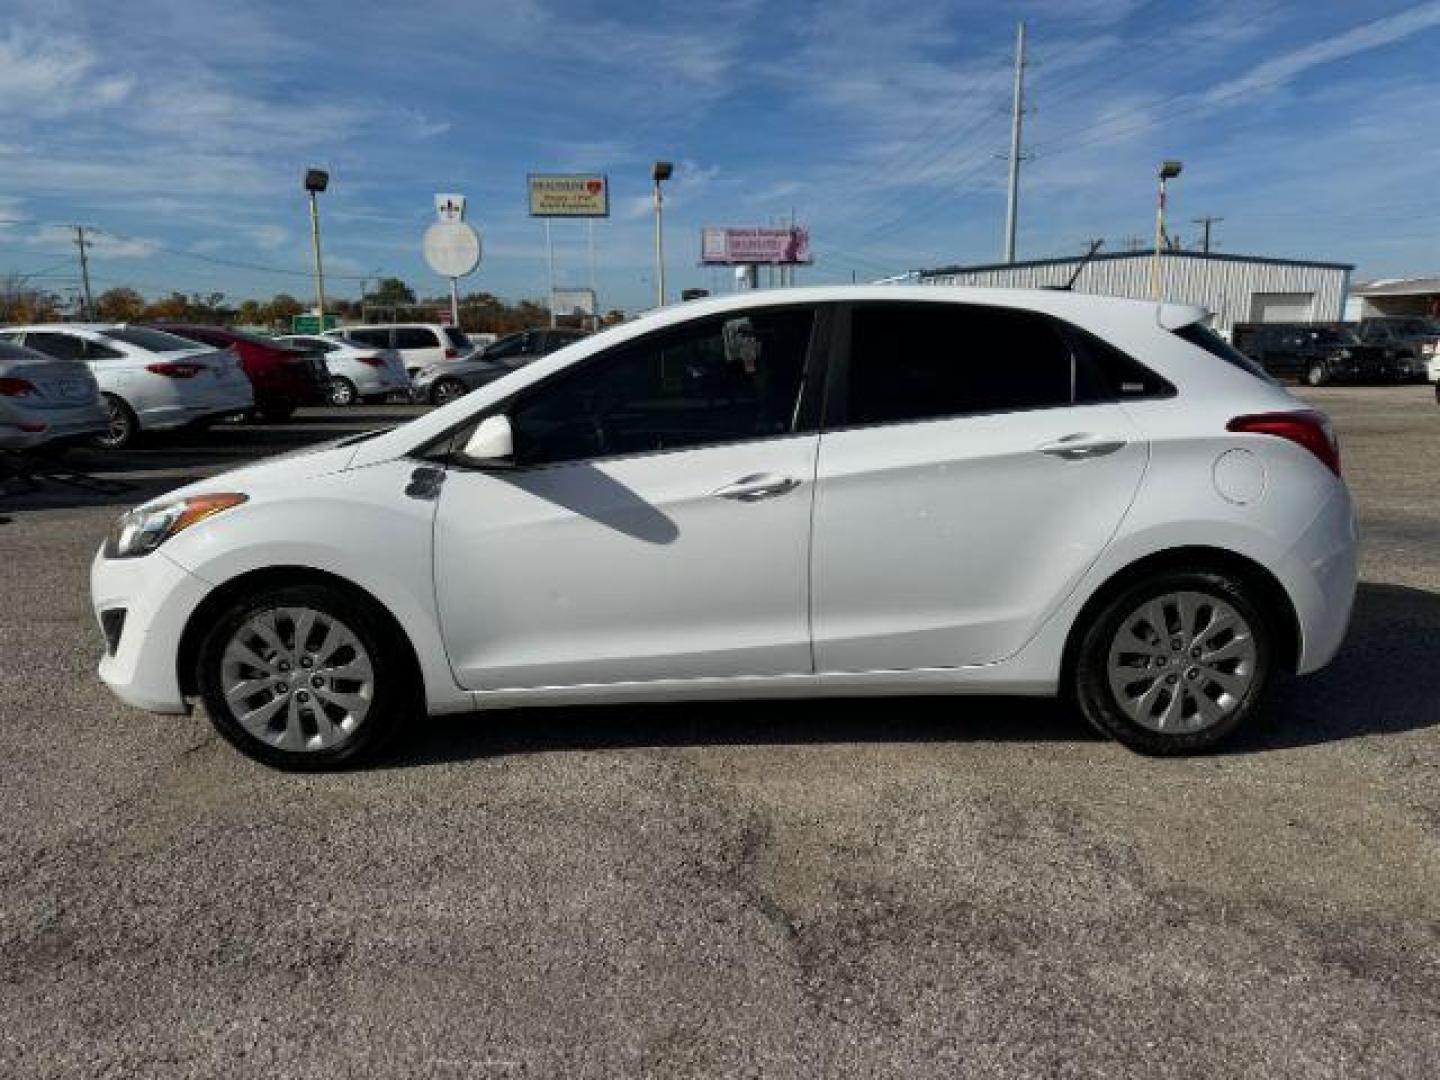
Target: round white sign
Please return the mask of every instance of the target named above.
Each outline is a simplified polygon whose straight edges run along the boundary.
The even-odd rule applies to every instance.
[[[424,257],[432,270],[440,276],[451,278],[463,277],[473,272],[479,265],[481,258],[481,244],[479,235],[471,225],[462,221],[441,221],[429,226],[424,235],[423,244]]]

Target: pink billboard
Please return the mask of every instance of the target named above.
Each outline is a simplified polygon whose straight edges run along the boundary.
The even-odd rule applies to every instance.
[[[702,229],[701,246],[701,265],[781,265],[808,264],[812,262],[808,228],[798,227],[756,227],[752,228],[708,227]]]

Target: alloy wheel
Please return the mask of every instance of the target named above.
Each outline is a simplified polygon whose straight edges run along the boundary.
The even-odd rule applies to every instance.
[[[310,752],[332,749],[350,738],[365,720],[375,694],[375,676],[371,658],[355,633],[335,616],[307,607],[281,607],[255,613],[236,630],[226,645],[221,660],[221,690],[236,721],[254,737],[279,750]]]
[[[1201,732],[1224,721],[1245,699],[1254,684],[1259,659],[1253,628],[1233,606],[1207,593],[1186,591],[1165,594],[1145,602],[1121,620],[1110,647],[1107,666],[1108,683],[1118,705],[1137,723],[1151,731],[1168,734]]]
[[[443,379],[434,386],[432,393],[435,404],[443,406],[463,396],[466,391],[464,385],[455,379]]]

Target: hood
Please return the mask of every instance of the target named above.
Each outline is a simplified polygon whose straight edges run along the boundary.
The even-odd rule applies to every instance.
[[[236,491],[251,494],[279,485],[283,485],[343,471],[348,468],[355,454],[357,445],[390,429],[377,430],[355,434],[270,457],[256,463],[214,475],[156,497],[141,505],[146,507],[153,506],[178,498],[213,492]]]

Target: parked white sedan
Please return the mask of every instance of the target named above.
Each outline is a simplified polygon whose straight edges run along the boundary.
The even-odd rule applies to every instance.
[[[55,443],[82,439],[107,432],[108,415],[97,384],[87,365],[74,361],[61,361],[8,341],[0,341],[0,450],[28,450]]]
[[[381,400],[394,393],[410,394],[411,382],[399,353],[392,349],[368,346],[341,336],[297,335],[280,336],[280,342],[322,352],[329,375],[329,391],[331,404],[347,407],[363,400]]]
[[[108,410],[108,429],[97,441],[114,449],[130,444],[140,432],[192,425],[243,412],[254,404],[253,389],[235,354],[150,328],[120,324],[58,324],[7,327],[0,336],[52,357],[86,363],[98,383]]]
[[[1354,518],[1330,426],[1203,326],[1203,309],[1043,291],[854,287],[749,293],[671,307],[577,343],[409,424],[202,481],[123,515],[92,566],[93,603],[108,644],[99,674],[124,701],[151,710],[180,713],[199,697],[219,732],[247,754],[282,768],[338,767],[376,751],[413,711],[449,712],[544,703],[875,694],[1064,694],[1102,731],[1145,753],[1181,753],[1211,747],[1255,714],[1273,672],[1312,672],[1330,661],[1346,632],[1357,572]]]

